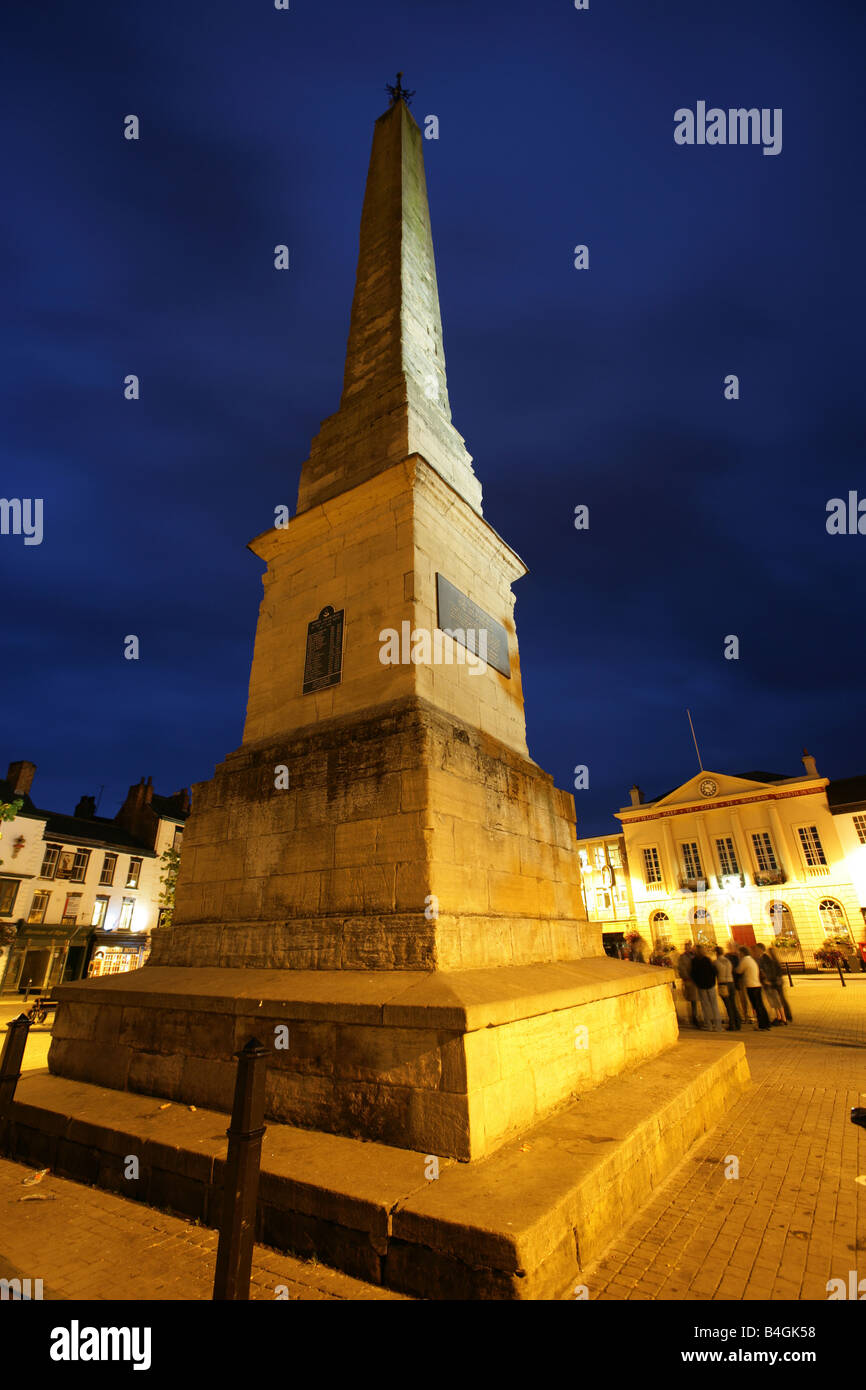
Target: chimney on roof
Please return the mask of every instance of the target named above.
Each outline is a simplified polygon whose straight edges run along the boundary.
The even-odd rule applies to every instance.
[[[148,805],[151,803],[153,794],[152,777],[149,775],[144,792],[144,803]]]
[[[36,765],[29,761],[24,760],[10,763],[7,772],[7,780],[11,786],[14,796],[25,796],[29,794],[36,771]]]
[[[631,805],[636,806],[644,803],[644,799],[643,794],[639,786],[636,784],[630,788]]]
[[[187,813],[190,809],[190,796],[188,788],[182,788],[175,794],[173,799],[177,801],[182,813]]]
[[[89,819],[94,819],[96,812],[96,808],[95,797],[88,795],[83,795],[76,806],[74,812],[74,816]]]
[[[805,768],[807,776],[815,778],[819,776],[815,759],[804,747],[802,761]]]

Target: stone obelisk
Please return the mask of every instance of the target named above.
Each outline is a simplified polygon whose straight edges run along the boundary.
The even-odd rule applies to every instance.
[[[60,1075],[229,1109],[235,1052],[253,1033],[266,1038],[288,1024],[289,1048],[276,1050],[268,1076],[269,1118],[462,1159],[484,1155],[565,1100],[676,1040],[676,1022],[666,975],[604,957],[600,927],[585,921],[575,840],[573,799],[531,760],[527,748],[512,586],[526,566],[482,516],[480,483],[450,413],[421,134],[399,90],[376,124],[363,209],[357,275],[340,408],[323,425],[302,468],[295,518],[259,536],[250,547],[266,564],[243,742],[193,794],[171,928],[156,933],[151,960],[140,972],[65,988],[49,1064]]]

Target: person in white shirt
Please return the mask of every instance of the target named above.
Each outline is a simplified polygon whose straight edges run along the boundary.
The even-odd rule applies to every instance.
[[[737,973],[744,981],[747,994],[756,1016],[758,1029],[762,1031],[770,1029],[771,1025],[763,1002],[758,965],[746,946],[739,946],[740,963],[737,969]]]

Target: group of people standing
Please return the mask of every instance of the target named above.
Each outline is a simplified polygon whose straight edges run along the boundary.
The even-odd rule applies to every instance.
[[[784,972],[777,950],[757,943],[753,949],[731,943],[727,951],[687,942],[674,965],[682,983],[683,994],[689,1004],[692,1024],[710,1031],[722,1031],[723,1025],[719,1005],[720,999],[726,1012],[728,1031],[739,1031],[751,1017],[760,1031],[793,1022],[783,982]]]

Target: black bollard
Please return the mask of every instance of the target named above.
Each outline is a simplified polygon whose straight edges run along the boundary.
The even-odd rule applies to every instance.
[[[266,1130],[263,1124],[267,1051],[256,1039],[251,1039],[237,1056],[238,1069],[230,1127],[227,1131],[228,1145],[213,1294],[213,1300],[248,1300],[253,1252],[262,1138]]]
[[[4,1151],[8,1126],[8,1115],[21,1074],[22,1064],[30,1027],[30,1020],[22,1014],[9,1023],[0,1061],[0,1152]]]
[[[842,969],[841,958],[837,956],[836,961],[836,966],[842,986],[843,988],[847,988]]]

